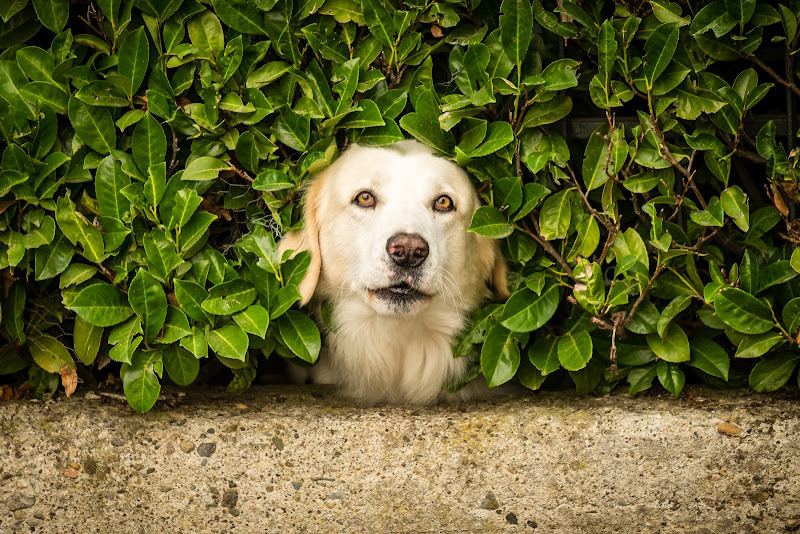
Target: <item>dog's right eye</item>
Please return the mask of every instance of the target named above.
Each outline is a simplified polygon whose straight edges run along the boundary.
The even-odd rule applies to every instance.
[[[358,194],[354,200],[357,204],[359,206],[363,208],[369,208],[375,206],[375,198],[369,191],[363,191]]]

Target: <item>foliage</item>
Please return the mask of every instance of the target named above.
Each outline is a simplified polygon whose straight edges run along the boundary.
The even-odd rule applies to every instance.
[[[0,268],[3,272],[0,375],[28,370],[32,387],[40,397],[74,381],[76,370],[107,358],[120,363],[125,395],[138,412],[152,408],[165,378],[183,386],[196,380],[202,359],[214,357],[234,371],[230,389],[240,391],[252,382],[261,353],[315,362],[321,346],[319,330],[307,315],[293,308],[310,257],[278,257],[274,237],[298,226],[303,182],[327,165],[347,141],[381,146],[411,136],[431,146],[469,170],[486,204],[473,218],[471,231],[503,240],[510,271],[511,299],[479,310],[455,350],[456,357],[475,357],[491,386],[514,378],[535,390],[551,377],[568,374],[580,392],[607,392],[625,379],[632,394],[647,389],[655,379],[677,396],[687,373],[719,386],[748,384],[759,392],[785,385],[800,360],[800,252],[795,210],[798,194],[792,115],[760,125],[763,114],[782,111],[800,95],[794,72],[800,2],[704,1],[502,0],[423,1],[339,0],[95,0],[17,0],[0,5]],[[580,120],[594,127],[585,144],[575,133]]]

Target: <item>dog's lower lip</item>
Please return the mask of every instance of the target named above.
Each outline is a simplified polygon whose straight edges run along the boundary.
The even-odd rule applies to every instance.
[[[369,292],[377,296],[394,300],[407,300],[411,301],[416,300],[422,300],[428,298],[428,295],[406,283],[402,282],[403,283],[395,284],[385,287],[368,290]]]

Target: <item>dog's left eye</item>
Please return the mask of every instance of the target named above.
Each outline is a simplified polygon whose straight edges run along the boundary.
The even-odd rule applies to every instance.
[[[360,207],[367,208],[375,206],[375,198],[369,191],[363,191],[358,194],[354,200]]]
[[[434,205],[434,210],[441,212],[448,212],[454,210],[454,205],[452,199],[446,195],[442,195],[435,200]]]

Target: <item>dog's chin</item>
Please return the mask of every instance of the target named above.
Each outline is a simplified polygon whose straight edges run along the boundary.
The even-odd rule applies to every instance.
[[[382,315],[406,315],[415,314],[423,310],[430,302],[431,296],[405,283],[398,284],[376,289],[371,289],[367,291],[367,303],[378,313]]]

